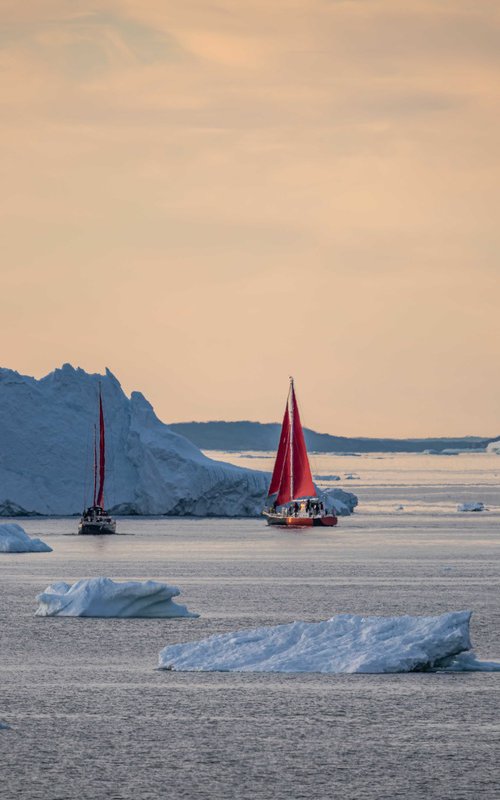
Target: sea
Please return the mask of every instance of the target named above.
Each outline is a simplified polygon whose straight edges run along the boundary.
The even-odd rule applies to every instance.
[[[432,614],[472,608],[471,635],[478,658],[500,661],[500,456],[486,454],[426,455],[377,454],[344,456],[312,454],[312,465],[319,484],[354,492],[360,500],[356,512],[331,529],[286,530],[267,527],[263,519],[120,518],[116,537],[76,537],[77,518],[33,518],[18,520],[29,534],[40,536],[54,548],[49,554],[8,554],[0,556],[0,719],[11,727],[0,731],[0,797],[4,800],[238,800],[389,800],[498,800],[500,796],[500,674],[491,672],[357,675],[230,673],[185,673],[157,670],[158,654],[165,645],[234,630],[297,620],[320,620],[341,612],[367,615]],[[181,587],[180,602],[201,614],[199,619],[99,619],[35,617],[36,595],[54,581],[70,581],[102,575],[116,579],[159,580]],[[215,458],[269,471],[273,459],[266,453],[211,453]],[[486,511],[460,514],[458,503],[483,501]]]

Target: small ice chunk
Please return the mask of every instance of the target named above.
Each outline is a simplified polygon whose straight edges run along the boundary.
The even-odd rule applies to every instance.
[[[0,525],[0,553],[15,553],[38,552],[51,552],[52,548],[40,539],[36,538],[30,538],[21,526],[16,523],[5,523]]]
[[[457,505],[457,512],[481,512],[486,510],[483,502],[479,501],[474,502],[470,502]]]
[[[173,602],[172,598],[180,595],[180,590],[176,587],[153,581],[135,582],[137,581],[116,582],[106,576],[78,581],[72,585],[62,582],[53,583],[37,596],[39,606],[35,612],[35,616],[115,617],[144,617],[148,618],[161,617],[198,617],[199,615],[190,611],[183,605]]]
[[[299,622],[217,635],[200,641],[166,646],[159,655],[159,668],[193,671],[307,672],[332,673],[395,673],[427,670],[437,668],[444,659],[448,659],[471,648],[469,633],[470,611],[461,611],[434,616],[365,617],[347,614],[337,615],[328,620],[315,623]]]
[[[478,659],[474,651],[470,650],[453,656],[449,659],[444,660],[438,668],[438,671],[457,672],[500,672],[500,663],[493,661],[482,661]]]
[[[6,723],[1,720],[0,721],[0,730],[6,730],[10,729],[10,726]]]

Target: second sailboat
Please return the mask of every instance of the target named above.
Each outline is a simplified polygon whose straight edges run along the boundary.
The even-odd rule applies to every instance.
[[[106,469],[105,454],[105,424],[101,391],[99,388],[99,454],[97,451],[96,430],[94,426],[94,475],[93,504],[84,511],[79,523],[78,534],[114,534],[116,530],[116,522],[104,509],[104,490]],[[98,464],[99,466],[99,482],[98,479]]]

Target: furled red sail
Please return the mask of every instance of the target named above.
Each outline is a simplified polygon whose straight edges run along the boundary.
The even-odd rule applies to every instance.
[[[105,432],[103,408],[101,393],[99,393],[99,471],[99,488],[97,498],[97,506],[104,508],[104,493],[105,471]]]
[[[276,459],[268,495],[277,493],[276,504],[281,505],[296,499],[316,496],[316,492],[313,482],[293,384],[292,379],[287,401]]]

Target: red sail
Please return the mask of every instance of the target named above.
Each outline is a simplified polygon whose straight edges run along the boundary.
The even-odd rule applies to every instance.
[[[298,408],[296,401],[294,388],[292,382],[291,393],[291,398],[293,406],[293,498],[312,497],[316,497],[316,491],[313,483],[311,471]]]
[[[285,476],[283,471],[286,471],[286,465],[288,461],[289,437],[290,432],[289,417],[288,402],[287,400],[282,426],[281,434],[273,473],[268,493],[269,496],[279,491]]]
[[[104,492],[105,470],[105,431],[103,410],[101,392],[99,395],[99,421],[100,425],[99,446],[99,489],[97,499],[97,506],[104,508]]]
[[[290,387],[275,464],[268,495],[277,493],[276,504],[281,505],[295,499],[316,496],[316,492],[313,482],[303,433],[293,385],[293,381]]]

